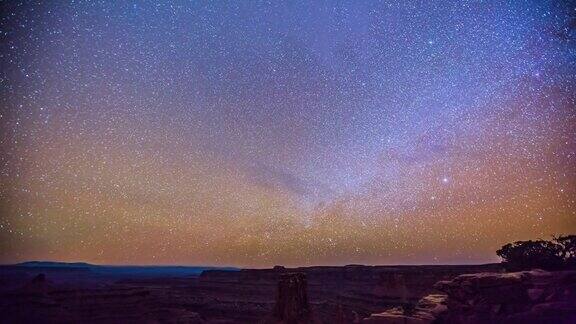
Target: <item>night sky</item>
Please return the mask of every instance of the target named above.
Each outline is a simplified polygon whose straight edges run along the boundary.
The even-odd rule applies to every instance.
[[[495,250],[506,242],[576,233],[576,4],[565,1],[404,1],[176,2],[88,1],[2,2],[0,36],[0,263],[34,260],[81,261],[110,264],[186,264],[251,266],[345,264],[430,264],[495,262]]]

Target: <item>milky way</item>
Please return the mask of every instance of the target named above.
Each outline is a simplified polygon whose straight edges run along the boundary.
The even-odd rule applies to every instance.
[[[366,263],[371,264],[473,263],[497,261],[494,251],[506,242],[576,232],[576,4],[562,1],[522,1],[276,2],[239,1],[193,2],[58,1],[39,3],[2,2],[1,51],[0,263],[36,259],[121,264],[190,264],[256,266]]]

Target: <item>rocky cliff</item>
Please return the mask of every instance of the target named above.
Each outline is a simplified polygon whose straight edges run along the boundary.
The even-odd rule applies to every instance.
[[[417,303],[413,309],[393,308],[385,312],[374,314],[363,320],[363,323],[381,324],[420,323],[558,323],[576,323],[576,271],[548,272],[539,270],[511,273],[482,273],[461,275],[451,280],[438,282],[434,287],[445,294],[426,296]]]
[[[275,304],[272,317],[267,323],[296,324],[304,324],[313,323],[312,315],[307,293],[307,285],[306,276],[302,273],[286,273],[281,275],[278,285]]]
[[[499,265],[459,266],[355,266],[258,269],[245,269],[241,271],[206,271],[199,277],[179,277],[143,278],[126,273],[124,278],[114,281],[87,281],[79,286],[78,281],[85,276],[84,272],[65,272],[76,279],[69,281],[53,280],[61,275],[53,268],[43,276],[37,276],[37,272],[27,269],[25,278],[10,275],[9,269],[0,274],[0,279],[9,278],[11,284],[0,292],[0,322],[95,322],[138,323],[142,322],[231,323],[259,323],[273,314],[281,284],[283,292],[287,292],[284,309],[295,309],[307,299],[309,311],[317,322],[334,324],[355,323],[372,314],[392,307],[416,302],[425,295],[439,292],[432,286],[440,280],[450,280],[461,274],[499,270]],[[286,274],[299,273],[305,275],[306,280],[286,281]]]

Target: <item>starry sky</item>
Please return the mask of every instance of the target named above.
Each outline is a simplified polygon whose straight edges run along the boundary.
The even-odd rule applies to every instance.
[[[576,232],[576,3],[568,1],[479,1],[192,1],[42,1],[2,1],[0,28],[0,263],[30,260],[83,261],[108,264],[163,264],[228,265],[250,267],[341,264],[443,264],[496,262],[495,250],[507,242]]]

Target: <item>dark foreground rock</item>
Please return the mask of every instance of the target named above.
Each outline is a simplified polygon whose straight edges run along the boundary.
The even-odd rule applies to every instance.
[[[216,270],[205,271],[200,277],[196,287],[208,296],[223,295],[218,301],[229,300],[241,301],[241,309],[236,313],[244,316],[235,320],[251,323],[270,315],[273,310],[277,284],[284,273],[303,273],[306,277],[309,303],[315,318],[329,324],[352,323],[379,311],[408,302],[416,303],[422,297],[432,293],[439,293],[433,287],[435,283],[441,280],[448,280],[462,274],[502,270],[498,264],[489,265],[437,266],[373,266],[353,265],[338,267],[327,266],[292,268],[275,267],[274,269],[244,269],[235,272]],[[214,305],[214,309],[221,309],[224,304]],[[200,310],[200,314],[205,314],[206,310]],[[225,316],[230,316],[228,311]]]
[[[511,273],[482,273],[461,275],[452,280],[438,282],[434,287],[446,295],[429,295],[420,300],[413,311],[409,314],[398,308],[391,309],[385,312],[374,314],[364,320],[363,323],[383,324],[402,323],[412,324],[435,323],[558,323],[576,323],[576,271],[550,272],[539,270]]]
[[[107,323],[147,323],[151,322],[206,323],[260,323],[274,314],[279,285],[287,273],[303,273],[307,280],[297,280],[287,289],[289,297],[283,297],[286,305],[303,305],[302,287],[306,287],[307,308],[317,322],[335,324],[356,323],[371,314],[407,303],[415,303],[424,296],[439,292],[433,286],[437,281],[453,279],[460,274],[493,271],[499,271],[499,265],[441,266],[366,266],[354,265],[339,267],[317,267],[258,269],[245,269],[238,271],[210,270],[197,277],[188,276],[152,278],[141,278],[128,273],[112,282],[91,277],[90,281],[82,280],[90,273],[82,269],[30,269],[0,268],[0,323],[37,323],[56,322]],[[283,313],[292,308],[306,308],[306,306],[282,306]]]
[[[364,319],[361,323],[372,324],[421,324],[434,323],[440,315],[447,310],[446,301],[447,295],[433,294],[425,297],[420,300],[411,311],[407,311],[405,307],[396,307],[382,313],[373,314],[369,317]]]
[[[5,293],[0,296],[0,323],[155,323],[159,322],[201,324],[205,321],[196,313],[183,308],[179,303],[171,304],[165,303],[166,299],[162,299],[160,295],[142,287],[133,287],[121,285],[108,286],[104,288],[65,288],[56,286],[43,274],[39,274],[20,288]]]
[[[294,324],[308,324],[314,322],[312,317],[311,308],[309,304],[307,293],[307,283],[305,274],[301,273],[285,273],[280,276],[278,284],[277,294],[272,317],[266,322],[271,323]]]

